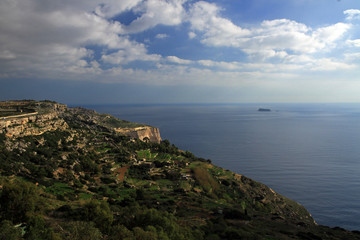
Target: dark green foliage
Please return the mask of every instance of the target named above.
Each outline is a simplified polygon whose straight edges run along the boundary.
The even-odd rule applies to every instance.
[[[152,149],[156,150],[158,152],[162,153],[177,154],[179,153],[179,149],[174,145],[171,145],[169,141],[169,140],[166,139],[160,142],[162,143],[158,144],[160,145],[152,146]]]
[[[44,220],[41,216],[32,216],[28,221],[27,227],[26,228],[26,232],[24,236],[25,240],[60,240],[59,236],[53,233],[52,229],[48,228],[48,227]]]
[[[99,167],[98,164],[94,163],[96,162],[88,156],[84,156],[80,158],[80,164],[81,168],[83,171],[91,173],[96,174],[101,171]]]
[[[189,152],[190,151],[186,151],[183,153],[183,157],[184,156],[189,159],[193,159],[192,160],[196,158],[193,153]]]
[[[0,136],[0,144],[1,146],[4,142],[6,138],[4,133],[1,133]]]
[[[252,219],[248,216],[246,211],[241,210],[233,208],[227,208],[223,210],[223,214],[225,218],[230,219],[248,220]]]
[[[128,171],[129,176],[133,178],[144,179],[150,179],[149,171],[149,167],[148,166],[140,165],[134,165],[130,167]]]
[[[109,240],[115,240],[130,239],[128,240],[134,239],[134,233],[128,229],[123,225],[117,225],[112,228],[111,233],[109,237]]]
[[[21,239],[21,233],[20,229],[15,227],[12,223],[11,221],[5,220],[0,223],[0,240],[17,240]]]
[[[1,207],[1,213],[2,219],[10,220],[15,223],[20,223],[26,220],[28,215],[35,211],[35,205],[38,200],[38,194],[36,189],[34,185],[30,183],[24,182],[16,182],[12,183],[8,183],[4,184],[0,199]]]
[[[172,181],[176,181],[181,179],[182,175],[177,171],[166,171],[166,179],[168,179]]]
[[[157,236],[161,239],[180,239],[178,240],[185,239],[195,239],[191,232],[187,229],[179,226],[176,221],[177,220],[173,215],[166,212],[161,212],[155,209],[147,209],[147,210],[140,212],[136,215],[133,221],[132,226],[137,226],[133,229],[135,236],[139,234],[143,235],[143,229],[145,229],[153,233],[155,238]]]
[[[65,239],[72,240],[98,240],[103,239],[102,234],[99,229],[95,227],[93,222],[75,221],[76,222],[71,222],[66,226],[64,227],[69,231],[69,235]]]
[[[83,220],[89,221],[93,221],[95,224],[97,228],[104,232],[108,232],[110,229],[111,225],[113,221],[113,214],[111,211],[108,203],[103,201],[100,202],[96,200],[91,200],[85,204],[82,208],[80,212],[80,216],[81,216]]]

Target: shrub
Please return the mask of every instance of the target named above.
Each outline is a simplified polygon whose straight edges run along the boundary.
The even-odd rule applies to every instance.
[[[27,217],[27,215],[32,213],[35,209],[35,204],[38,199],[37,195],[37,191],[34,185],[30,183],[24,182],[15,182],[13,183],[8,183],[3,186],[3,190],[0,198],[1,208],[1,214],[4,219],[10,220],[15,223],[19,223],[25,221]]]
[[[89,222],[77,221],[76,222],[72,222],[67,226],[67,230],[68,230],[70,234],[66,239],[73,240],[97,240],[102,239],[102,235],[98,228],[94,226],[93,222]]]
[[[12,221],[5,220],[0,223],[0,240],[20,240],[21,238],[21,234],[19,230],[20,229],[15,228],[11,222]]]
[[[209,193],[213,193],[219,190],[219,185],[217,181],[212,177],[205,167],[201,166],[197,166],[191,169],[193,170],[194,176],[200,186]]]
[[[34,216],[29,219],[28,224],[26,228],[26,234],[24,235],[25,239],[30,240],[60,240],[60,238],[55,234],[54,234],[52,230],[46,226],[46,224],[44,220],[41,216]]]

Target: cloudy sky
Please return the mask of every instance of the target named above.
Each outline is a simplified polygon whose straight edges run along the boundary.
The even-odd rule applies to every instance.
[[[206,1],[186,0],[38,0],[0,0],[0,100],[13,99],[49,99],[67,103],[147,103],[286,102],[360,102],[360,0],[210,0]]]

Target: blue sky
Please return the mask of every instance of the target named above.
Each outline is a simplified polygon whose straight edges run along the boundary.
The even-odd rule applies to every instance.
[[[295,102],[360,102],[360,2],[356,0],[224,0],[213,1],[179,0],[79,0],[75,2],[68,0],[5,0],[0,2],[0,100],[13,99],[51,99],[66,103],[154,103]]]

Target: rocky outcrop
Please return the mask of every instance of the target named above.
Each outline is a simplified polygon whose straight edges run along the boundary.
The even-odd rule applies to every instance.
[[[143,124],[133,123],[115,118],[116,117],[106,114],[101,114],[94,111],[82,108],[69,108],[65,105],[49,101],[39,101],[27,100],[25,101],[16,101],[0,102],[0,110],[2,117],[0,114],[0,134],[4,134],[8,137],[20,137],[34,135],[40,135],[48,131],[65,130],[69,128],[67,123],[68,121],[79,124],[84,124],[89,128],[98,130],[101,128],[110,131],[115,131],[125,135],[145,141],[160,143],[161,139],[159,129],[154,127],[148,126]]]
[[[145,127],[129,128],[116,128],[115,131],[131,137],[134,138],[138,138],[143,141],[147,141],[147,140],[151,142],[160,143],[162,139],[161,138],[160,133],[158,128],[147,126],[143,126]]]
[[[41,114],[37,114],[29,116],[22,117],[20,116],[3,119],[0,119],[0,134],[3,133],[8,137],[20,137],[34,135],[40,135],[48,131],[63,130],[67,129],[68,127],[67,123],[63,119],[59,117],[58,112],[51,112],[53,113]]]
[[[0,134],[4,134],[8,137],[20,137],[34,135],[40,135],[48,131],[63,130],[67,129],[68,125],[60,115],[66,111],[67,107],[66,105],[48,101],[42,101],[25,100],[21,101],[10,101],[0,102],[1,113],[3,114],[0,118]]]

